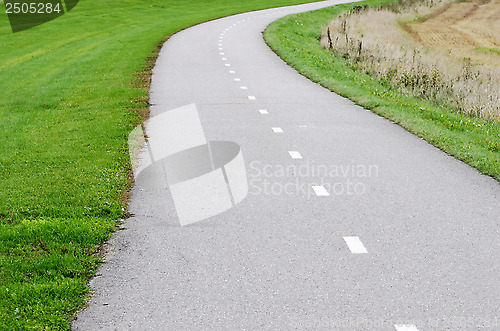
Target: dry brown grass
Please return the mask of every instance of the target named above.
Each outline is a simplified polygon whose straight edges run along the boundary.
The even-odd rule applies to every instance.
[[[463,4],[445,0],[440,2],[432,1],[407,1],[382,9],[371,9],[359,8],[332,21],[323,32],[321,40],[323,46],[328,48],[350,60],[357,69],[397,85],[403,92],[445,104],[457,111],[491,120],[500,120],[500,66],[491,65],[494,61],[479,62],[470,58],[463,59],[465,45],[478,56],[473,59],[492,58],[499,55],[481,54],[473,50],[479,47],[490,48],[498,37],[493,30],[489,34],[478,32],[484,30],[485,21],[478,20],[478,16],[487,16],[487,12],[482,6],[498,5],[499,1],[484,3],[467,3],[468,12],[452,9]],[[456,45],[452,51],[443,52],[448,44]],[[484,36],[473,43],[473,34]],[[452,38],[445,35],[446,31],[455,31]],[[496,17],[493,10],[489,7],[490,15],[488,19]],[[405,23],[414,21],[418,17],[425,17],[417,23]],[[442,29],[441,23],[450,28],[450,30]],[[460,29],[452,25],[452,21],[461,27]],[[412,37],[418,37],[422,44]]]
[[[481,1],[476,0],[471,2],[464,2],[448,4],[441,10],[421,21],[411,24],[407,24],[406,28],[413,38],[426,47],[435,49],[439,51],[445,52],[457,58],[470,58],[485,63],[500,65],[500,56],[493,54],[478,52],[478,49],[500,49],[500,1],[489,1],[491,0]]]

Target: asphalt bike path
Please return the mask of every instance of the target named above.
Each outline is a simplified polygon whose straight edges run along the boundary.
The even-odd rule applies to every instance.
[[[205,136],[212,141],[231,141],[240,144],[248,180],[248,194],[244,200],[225,212],[193,224],[180,227],[169,190],[133,187],[129,209],[133,214],[109,242],[106,261],[90,284],[95,292],[88,308],[82,311],[73,325],[75,330],[433,330],[500,330],[500,185],[496,181],[437,149],[398,126],[306,79],[276,56],[263,41],[262,32],[272,21],[288,14],[320,8],[340,2],[329,1],[246,13],[201,24],[175,34],[164,44],[154,70],[151,91],[152,117],[189,104],[196,104]]]

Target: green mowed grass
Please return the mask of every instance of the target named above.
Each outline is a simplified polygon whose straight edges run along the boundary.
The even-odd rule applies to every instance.
[[[69,329],[73,314],[84,305],[88,289],[85,283],[95,271],[100,260],[98,255],[99,247],[116,227],[117,221],[125,216],[127,192],[131,185],[127,138],[131,130],[143,120],[148,104],[148,72],[159,43],[167,36],[196,23],[240,12],[307,2],[303,0],[199,0],[195,1],[167,0],[82,0],[71,12],[46,24],[13,34],[5,14],[0,16],[0,330]]]
[[[370,0],[362,2],[340,5],[310,12],[287,16],[272,23],[264,32],[264,37],[271,48],[289,64],[306,77],[374,112],[400,125],[409,131],[421,137],[437,147],[500,181],[500,123],[488,121],[459,114],[439,105],[399,93],[397,88],[354,70],[347,60],[321,47],[319,41],[321,33],[331,20],[345,11],[360,5],[378,6],[395,0]]]
[[[14,330],[69,329],[69,322],[73,313],[85,304],[86,295],[88,291],[85,285],[88,278],[93,275],[98,265],[97,252],[100,244],[109,237],[109,233],[115,228],[115,222],[98,218],[89,219],[50,219],[25,220],[10,227],[2,227],[0,234],[0,263],[1,267],[0,306],[0,330]]]

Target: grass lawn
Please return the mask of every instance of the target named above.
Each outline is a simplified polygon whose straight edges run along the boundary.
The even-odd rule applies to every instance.
[[[160,42],[167,36],[196,23],[244,11],[308,2],[304,0],[202,0],[192,1],[170,0],[82,0],[71,12],[51,22],[13,34],[4,13],[0,17],[0,330],[69,329],[73,314],[84,305],[89,291],[85,283],[94,273],[99,261],[98,248],[110,235],[125,212],[127,192],[131,184],[127,139],[129,133],[147,114],[148,103],[149,73]]]
[[[334,17],[355,6],[364,5],[376,6],[393,0],[370,0],[362,2],[335,6],[316,11],[287,16],[272,23],[264,32],[264,37],[272,49],[289,64],[306,77],[374,112],[400,125],[409,131],[421,137],[437,147],[500,181],[500,123],[483,120],[458,114],[438,105],[401,94],[396,88],[362,73],[353,70],[346,60],[339,56],[335,56],[328,50],[321,48],[319,40],[322,31]]]

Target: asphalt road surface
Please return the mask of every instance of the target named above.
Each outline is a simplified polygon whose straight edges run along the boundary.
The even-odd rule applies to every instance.
[[[246,165],[249,187],[248,197],[232,209],[203,221],[180,227],[169,190],[133,188],[130,209],[136,217],[129,218],[109,243],[107,261],[90,284],[95,292],[88,308],[82,311],[74,323],[74,330],[356,330],[443,331],[500,330],[500,186],[498,182],[437,149],[398,126],[309,81],[280,60],[263,41],[262,32],[269,23],[286,14],[318,8],[337,3],[331,1],[306,5],[247,13],[198,25],[173,35],[162,49],[154,71],[151,93],[152,116],[192,103],[196,104],[207,139],[232,141],[240,145]]]

